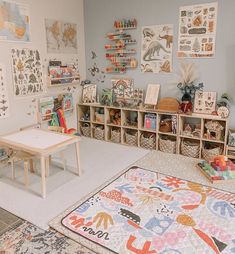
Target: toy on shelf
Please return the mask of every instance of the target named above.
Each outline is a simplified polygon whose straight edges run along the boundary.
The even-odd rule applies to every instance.
[[[216,181],[227,180],[235,179],[235,167],[234,163],[225,156],[221,155],[214,157],[212,161],[203,161],[197,164],[199,168],[202,172],[212,183]]]
[[[223,136],[222,138],[222,133],[224,129],[224,128],[219,121],[215,121],[211,120],[211,121],[206,122],[205,126],[206,130],[206,133],[204,133],[204,136],[206,139],[217,140],[219,141],[222,140]]]
[[[137,26],[137,21],[136,19],[132,19],[126,20],[127,19],[124,19],[120,20],[116,20],[114,23],[114,27],[117,29],[135,29]]]
[[[182,132],[182,135],[190,137],[193,137],[200,138],[201,134],[201,125],[199,124],[193,124],[185,123],[184,128]]]
[[[111,109],[109,113],[110,117],[110,121],[109,123],[116,125],[121,125],[121,112],[118,108],[118,110],[114,109]]]
[[[149,129],[156,130],[156,114],[148,113],[146,113],[144,119],[144,127],[145,129]]]
[[[190,94],[185,93],[182,98],[182,101],[179,107],[179,113],[191,114],[192,112],[192,104],[191,99],[192,101]]]

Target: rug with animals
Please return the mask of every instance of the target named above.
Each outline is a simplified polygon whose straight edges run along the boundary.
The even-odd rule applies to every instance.
[[[110,183],[92,195],[61,219],[62,228],[62,233],[69,231],[72,238],[79,241],[86,246],[94,250],[94,246],[98,246],[95,251],[99,253],[138,254],[221,254],[235,253],[235,194],[227,192],[170,176],[151,171],[137,167],[132,167]],[[77,240],[74,236],[78,236]]]

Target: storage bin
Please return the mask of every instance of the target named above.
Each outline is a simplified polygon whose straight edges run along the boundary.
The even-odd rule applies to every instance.
[[[137,146],[138,144],[138,140],[137,142],[138,138],[138,134],[135,130],[135,132],[127,132],[126,130],[125,135],[126,142],[128,145]]]
[[[163,152],[170,153],[171,153],[175,154],[176,152],[176,140],[172,139],[174,138],[164,137],[159,137],[159,150]]]
[[[221,154],[222,150],[222,147],[220,146],[209,147],[207,148],[204,146],[202,149],[202,155],[203,159],[204,159],[208,161],[212,159],[214,158],[212,157],[214,157]]]
[[[159,131],[162,132],[172,132],[172,119],[163,119],[165,120],[161,120],[160,123]]]
[[[149,133],[145,134],[147,133],[142,133],[140,137],[140,146],[147,149],[156,149],[156,135],[154,134]]]
[[[192,141],[186,141],[182,140],[181,145],[181,153],[182,155],[195,158],[199,158],[200,148],[200,144],[196,142]]]
[[[98,126],[94,127],[94,138],[98,139],[99,140],[104,140],[104,132],[105,134],[104,127],[102,126]]]
[[[81,128],[82,135],[87,137],[91,137],[91,131],[90,124],[86,123],[82,125]]]
[[[121,130],[119,129],[111,129],[111,139],[110,139],[112,142],[119,143],[121,142]]]

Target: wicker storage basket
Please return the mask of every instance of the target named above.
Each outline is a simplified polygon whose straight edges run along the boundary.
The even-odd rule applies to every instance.
[[[199,157],[200,149],[200,144],[196,142],[192,141],[184,141],[184,139],[181,143],[181,151],[182,155],[190,157],[197,158]]]
[[[86,123],[88,124],[83,124],[81,127],[81,131],[83,136],[90,137],[91,137],[91,131],[90,124]]]
[[[161,120],[159,130],[161,132],[172,132],[172,120],[170,119],[163,119],[165,120]]]
[[[155,149],[156,147],[156,136],[155,134],[147,135],[144,133],[142,133],[140,137],[140,146],[147,149]]]
[[[222,150],[223,149],[219,146],[216,147],[208,148],[203,147],[202,150],[202,155],[203,159],[207,160],[208,161],[212,159],[214,158],[212,157],[214,157],[221,154]]]
[[[159,137],[159,150],[163,152],[170,153],[176,153],[176,140],[171,139],[163,137]]]
[[[138,133],[137,132],[133,133],[131,133],[125,132],[125,136],[126,142],[128,145],[137,146],[138,142],[137,141],[138,137]]]
[[[120,143],[121,141],[121,133],[120,129],[111,129],[111,141],[116,143]]]
[[[95,138],[99,140],[104,140],[104,128],[102,127],[94,127],[94,138]]]

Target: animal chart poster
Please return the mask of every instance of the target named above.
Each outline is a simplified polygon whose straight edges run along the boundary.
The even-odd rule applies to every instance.
[[[7,90],[6,83],[6,72],[5,67],[1,62],[0,64],[0,119],[6,118],[9,117],[9,102]]]
[[[47,49],[48,53],[67,53],[76,54],[77,52],[77,25],[72,23],[55,20],[46,19],[45,22],[46,31],[47,45]]]
[[[168,24],[166,25],[162,25],[148,26],[142,27],[142,35],[141,58],[141,71],[144,72],[163,73],[167,73],[172,72],[172,59],[173,37],[173,24]]]
[[[179,19],[179,24],[178,47],[178,57],[195,58],[202,58],[213,57],[215,53],[216,26],[217,20],[217,15],[218,3],[214,2],[214,3],[203,4],[190,6],[185,6],[180,8]]]
[[[44,87],[42,77],[42,68],[40,55],[38,50],[26,49],[12,49],[12,56],[13,72],[14,94],[16,96],[31,96],[40,94],[44,92]]]

